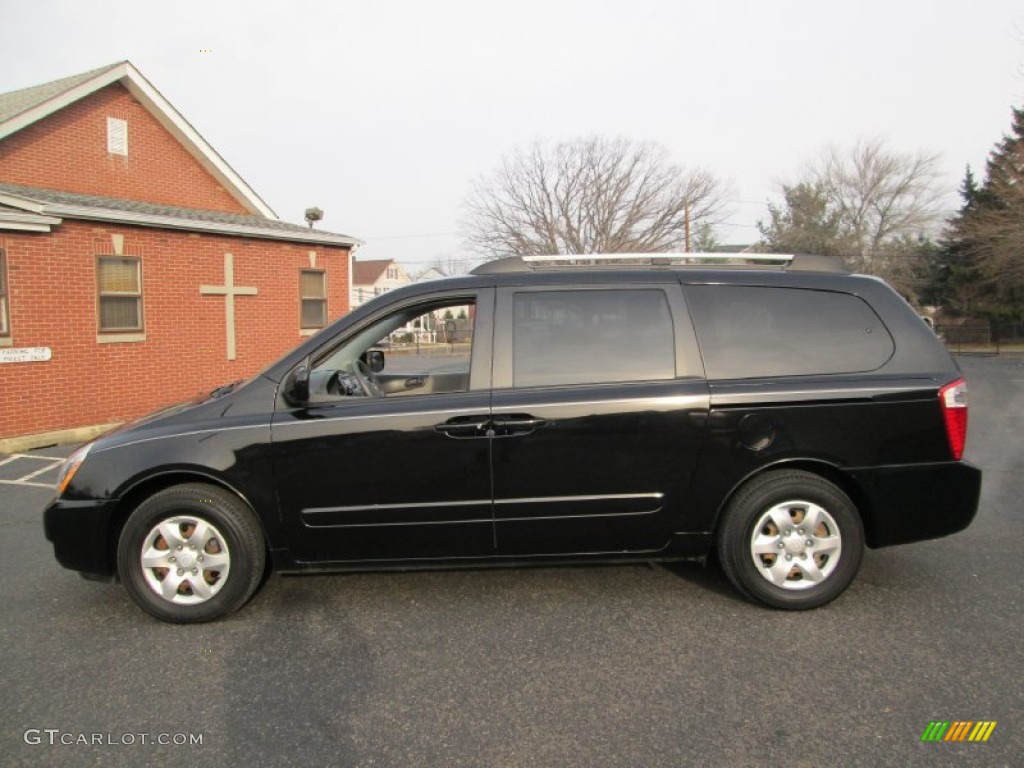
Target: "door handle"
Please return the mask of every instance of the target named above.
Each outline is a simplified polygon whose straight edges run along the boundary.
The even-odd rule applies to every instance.
[[[492,427],[498,434],[503,436],[522,435],[532,433],[534,430],[547,424],[546,420],[527,415],[514,414],[492,420]]]
[[[482,416],[472,416],[468,417],[456,417],[434,427],[435,431],[454,438],[479,438],[488,436],[490,425],[490,417]]]

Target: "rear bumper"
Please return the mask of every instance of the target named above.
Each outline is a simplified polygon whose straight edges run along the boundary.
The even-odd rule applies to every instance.
[[[851,473],[864,495],[861,506],[868,546],[875,548],[937,538],[964,530],[974,518],[978,508],[982,475],[981,470],[966,462],[948,462],[937,464],[915,465],[858,470]]]
[[[71,501],[56,499],[46,507],[43,518],[45,536],[53,545],[56,559],[62,566],[94,577],[107,578],[113,576],[116,570],[112,547],[111,527],[114,523],[117,499],[81,501]]]

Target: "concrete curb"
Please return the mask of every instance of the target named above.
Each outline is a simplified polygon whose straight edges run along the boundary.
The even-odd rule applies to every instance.
[[[124,423],[122,422],[111,423],[61,430],[9,438],[0,438],[0,454],[18,453],[38,448],[62,444],[85,442]]]

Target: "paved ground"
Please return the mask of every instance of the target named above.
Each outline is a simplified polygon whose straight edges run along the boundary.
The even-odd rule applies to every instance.
[[[139,766],[152,764],[402,766],[1019,765],[1024,749],[1022,566],[1024,475],[1024,363],[993,359],[964,359],[971,386],[970,458],[986,470],[982,510],[970,530],[943,540],[867,553],[859,578],[842,598],[819,611],[791,614],[758,608],[739,599],[718,569],[621,567],[272,578],[251,605],[227,621],[195,628],[158,624],[132,606],[120,586],[89,583],[57,567],[40,528],[40,511],[48,496],[46,472],[16,482],[45,465],[38,457],[0,466],[0,500],[0,716],[0,765]],[[921,734],[932,720],[997,720],[986,744],[920,743]],[[141,744],[146,739],[202,734],[202,745],[164,746]],[[106,743],[61,745],[96,734]],[[67,455],[67,448],[35,451],[34,457]]]

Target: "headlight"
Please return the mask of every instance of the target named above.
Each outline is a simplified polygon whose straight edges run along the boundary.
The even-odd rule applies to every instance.
[[[59,498],[68,486],[89,453],[93,443],[87,443],[74,451],[66,460],[62,466],[59,474],[56,493]]]

